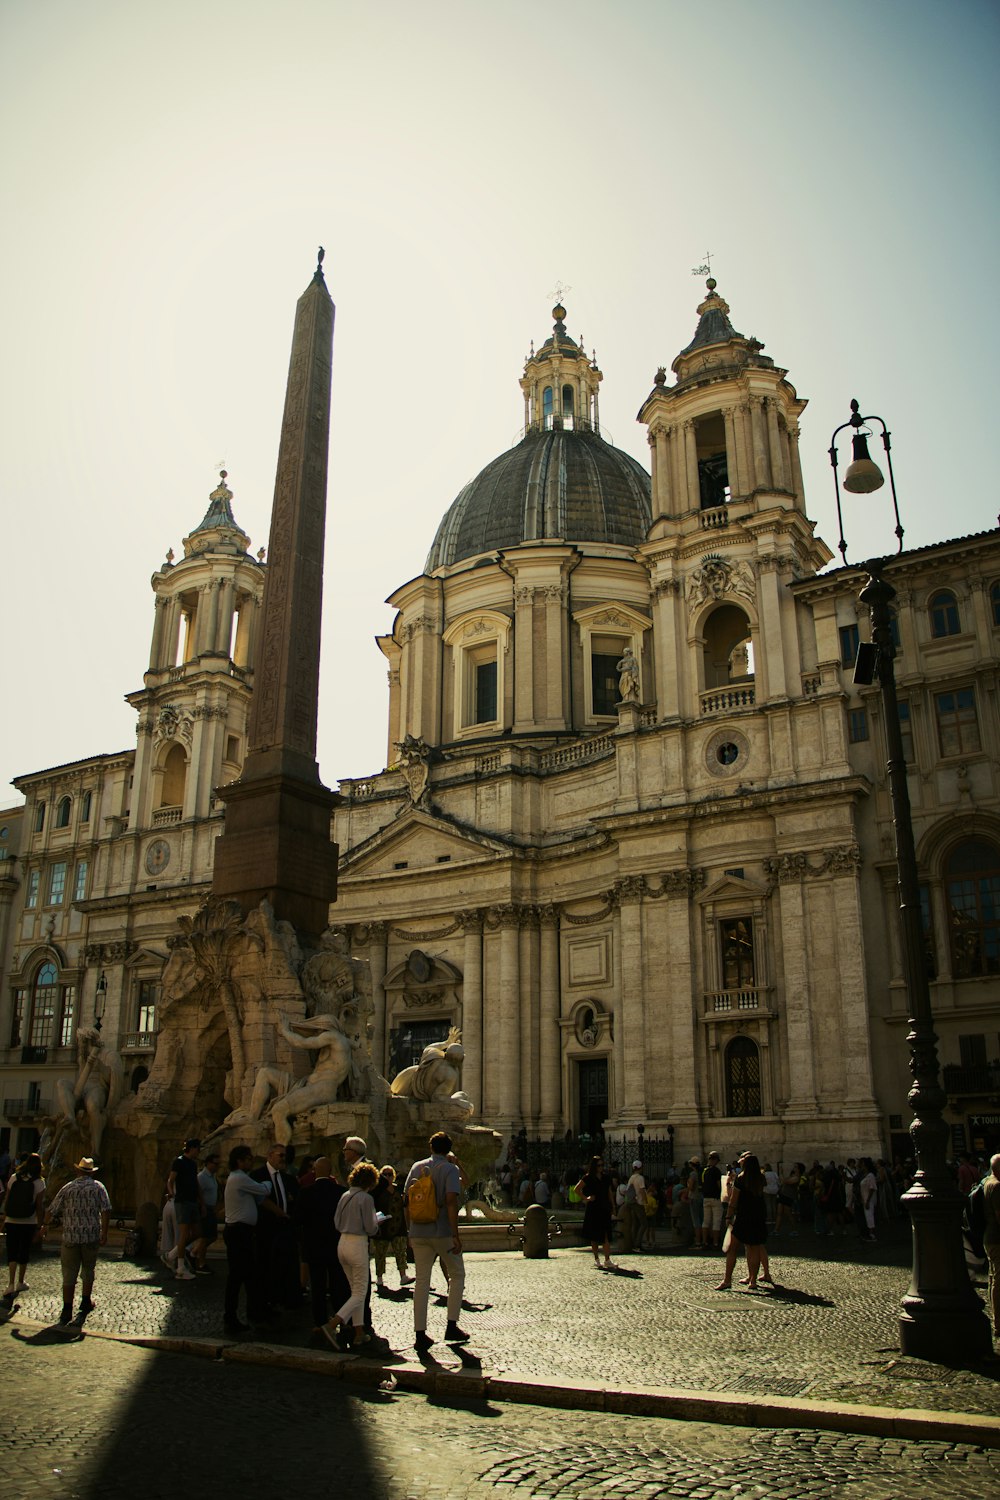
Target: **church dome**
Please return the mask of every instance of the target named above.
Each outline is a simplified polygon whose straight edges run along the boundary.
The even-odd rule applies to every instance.
[[[651,521],[650,477],[635,459],[608,443],[595,430],[531,429],[514,448],[494,459],[462,490],[441,521],[425,566],[426,573],[480,554],[513,548],[521,543],[546,539],[637,546],[644,540]]]

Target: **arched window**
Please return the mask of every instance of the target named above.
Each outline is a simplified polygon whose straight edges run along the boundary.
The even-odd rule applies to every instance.
[[[954,594],[947,590],[940,590],[931,597],[928,605],[931,623],[931,633],[934,638],[941,638],[961,633],[961,626],[957,602]]]
[[[1000,847],[985,838],[971,838],[959,843],[948,854],[944,866],[948,920],[951,943],[953,969],[956,979],[1000,974]]]
[[[727,1046],[725,1056],[726,1111],[729,1116],[759,1116],[762,1112],[760,1063],[758,1047],[749,1037],[737,1036]]]
[[[179,807],[183,806],[186,777],[187,763],[184,751],[180,745],[174,744],[168,752],[164,762],[162,777],[160,803],[160,807]]]
[[[71,800],[68,796],[64,796],[59,802],[57,806],[56,821],[55,826],[58,828],[65,828],[69,826],[71,810]]]
[[[59,995],[58,974],[55,964],[49,961],[42,964],[36,974],[32,992],[32,1007],[28,1046],[46,1048],[53,1044]]]
[[[92,792],[88,790],[83,794],[81,808],[81,823],[87,823],[90,821],[92,805]]]
[[[38,803],[35,811],[34,830],[37,834],[44,830],[46,807],[45,801]]]
[[[574,424],[574,394],[572,386],[568,384],[562,387],[562,414],[564,426],[571,429]]]
[[[551,428],[553,424],[553,391],[551,386],[546,386],[543,391],[542,401],[543,417],[543,426],[547,429]]]

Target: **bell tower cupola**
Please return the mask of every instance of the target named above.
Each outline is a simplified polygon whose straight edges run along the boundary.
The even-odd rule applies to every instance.
[[[599,386],[603,377],[593,356],[588,362],[582,339],[577,343],[566,333],[566,309],[560,302],[551,309],[554,322],[553,332],[536,353],[533,345],[526,360],[520,383],[524,398],[525,431],[566,430],[599,431]]]
[[[711,515],[736,506],[730,517],[775,508],[805,513],[798,447],[799,419],[806,405],[758,339],[738,333],[731,322],[729,305],[718,292],[715,277],[707,280],[707,295],[697,307],[698,323],[693,339],[671,362],[675,383],[669,386],[666,370],[661,366],[637,419],[648,425],[653,483],[653,520],[674,521]]]

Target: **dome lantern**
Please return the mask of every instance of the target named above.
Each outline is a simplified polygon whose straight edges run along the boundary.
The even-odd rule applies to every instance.
[[[525,431],[566,430],[599,431],[599,411],[598,390],[602,375],[595,362],[589,362],[581,341],[578,345],[566,332],[566,308],[558,301],[552,309],[553,332],[536,353],[533,348],[526,361],[520,382],[525,404]]]

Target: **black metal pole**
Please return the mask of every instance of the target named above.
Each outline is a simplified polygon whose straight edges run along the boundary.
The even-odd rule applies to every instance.
[[[913,1185],[901,1199],[910,1213],[913,1241],[912,1276],[900,1319],[900,1345],[903,1353],[938,1362],[963,1362],[993,1355],[991,1329],[981,1301],[971,1283],[966,1266],[962,1228],[964,1200],[947,1166],[948,1128],[943,1116],[946,1099],[941,1084],[922,934],[916,856],[895,679],[891,605],[896,592],[883,575],[883,558],[864,564],[870,576],[859,597],[869,608],[885,720],[888,754],[887,771],[894,826],[904,980],[909,1003],[908,1042],[913,1083],[907,1098],[914,1114],[910,1128],[917,1168]]]

